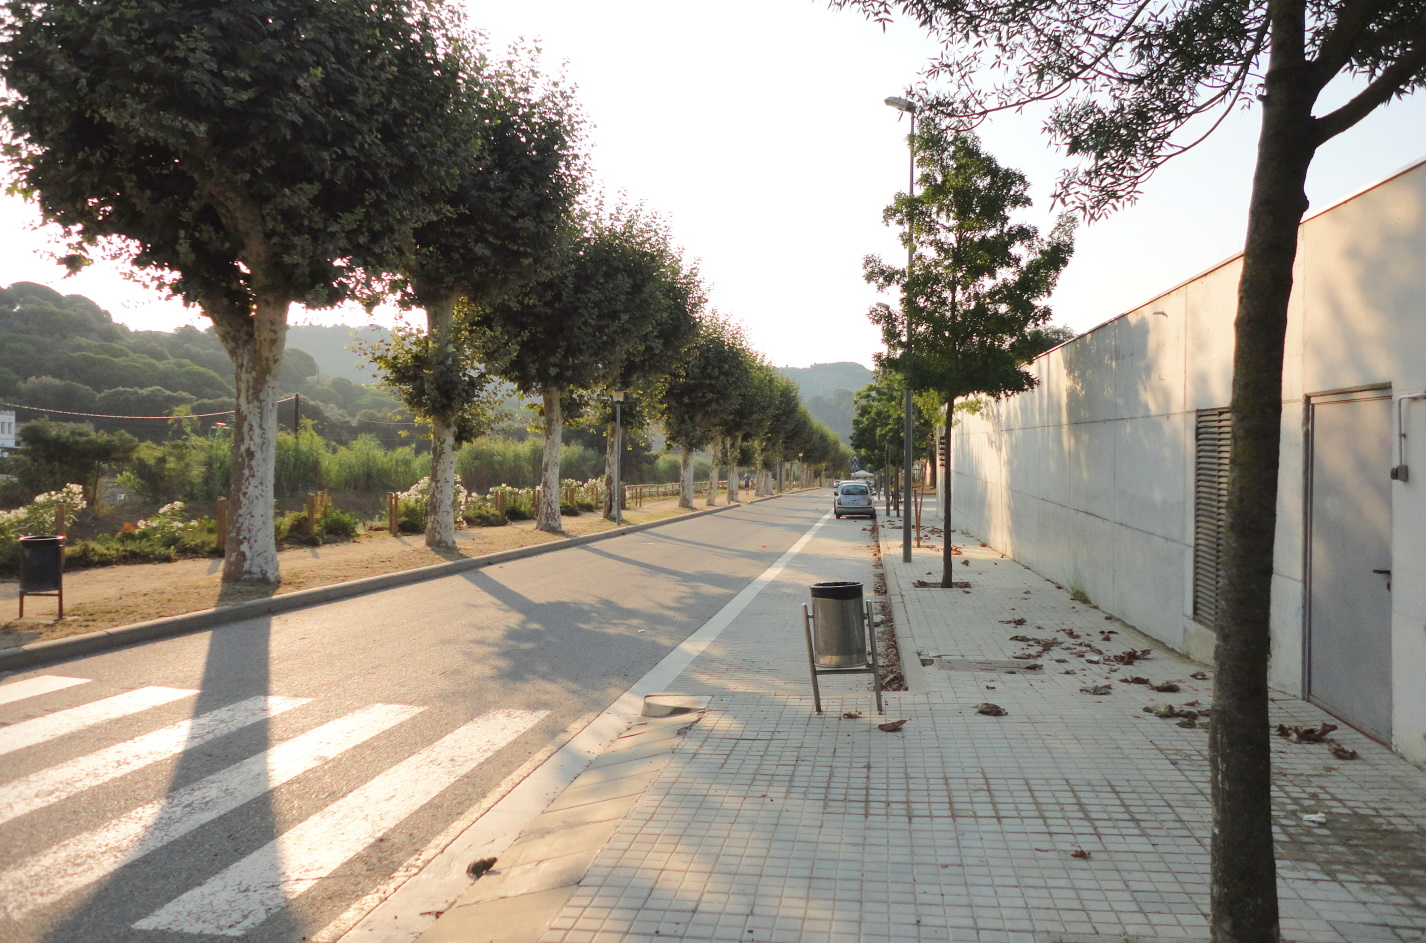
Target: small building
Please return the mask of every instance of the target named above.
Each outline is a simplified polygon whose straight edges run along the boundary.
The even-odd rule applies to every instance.
[[[1426,441],[1426,169],[1426,160],[1302,221],[1286,339],[1278,511],[1271,607],[1272,686],[1312,701],[1420,765],[1426,762]],[[1213,653],[1228,450],[1227,425],[1240,254],[1035,360],[1038,388],[991,405],[958,425],[952,454],[954,524],[1178,650],[1208,661]]]
[[[16,413],[12,410],[0,409],[0,457],[6,456],[15,451],[18,447],[16,420]]]

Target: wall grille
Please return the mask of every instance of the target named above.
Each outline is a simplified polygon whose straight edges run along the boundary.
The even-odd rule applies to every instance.
[[[1230,411],[1224,408],[1198,411],[1196,423],[1193,603],[1193,619],[1209,627],[1217,627],[1220,579],[1223,551],[1230,448]]]

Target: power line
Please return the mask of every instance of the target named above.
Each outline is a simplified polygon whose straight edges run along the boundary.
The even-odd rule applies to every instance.
[[[228,410],[210,413],[173,415],[141,416],[102,414],[73,411],[0,402],[0,408],[23,409],[41,413],[53,413],[61,415],[92,418],[132,420],[162,420],[167,421],[175,419],[208,418],[235,414],[236,410]],[[280,404],[293,400],[293,395],[276,401]]]

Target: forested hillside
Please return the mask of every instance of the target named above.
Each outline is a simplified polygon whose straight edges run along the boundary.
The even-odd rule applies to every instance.
[[[860,364],[851,361],[825,364],[814,364],[805,368],[781,367],[777,370],[795,382],[810,414],[837,433],[844,443],[849,444],[852,428],[854,394],[872,382],[872,371]]]
[[[181,406],[195,414],[216,413],[233,409],[232,364],[213,332],[186,326],[173,332],[137,331],[115,322],[109,313],[83,295],[65,295],[35,283],[19,282],[0,290],[0,401],[53,411],[56,419],[68,418],[60,412],[132,417],[169,415]],[[364,430],[390,438],[392,412],[400,410],[397,401],[386,393],[360,384],[373,382],[370,375],[354,367],[359,355],[339,350],[349,339],[351,328],[294,328],[279,376],[283,394],[302,394],[301,417],[315,420],[321,433],[335,441],[348,441]],[[105,431],[126,430],[144,440],[166,437],[166,422],[94,419],[95,428]],[[300,344],[307,336],[319,340],[324,362],[337,366],[344,359],[350,364],[344,372],[322,367]]]

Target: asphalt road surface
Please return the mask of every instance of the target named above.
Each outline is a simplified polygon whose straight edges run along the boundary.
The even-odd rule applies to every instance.
[[[319,932],[484,803],[516,771],[581,728],[722,607],[827,513],[826,492],[813,492],[401,588],[0,677],[0,938],[9,943],[120,943],[187,940],[301,941]]]

